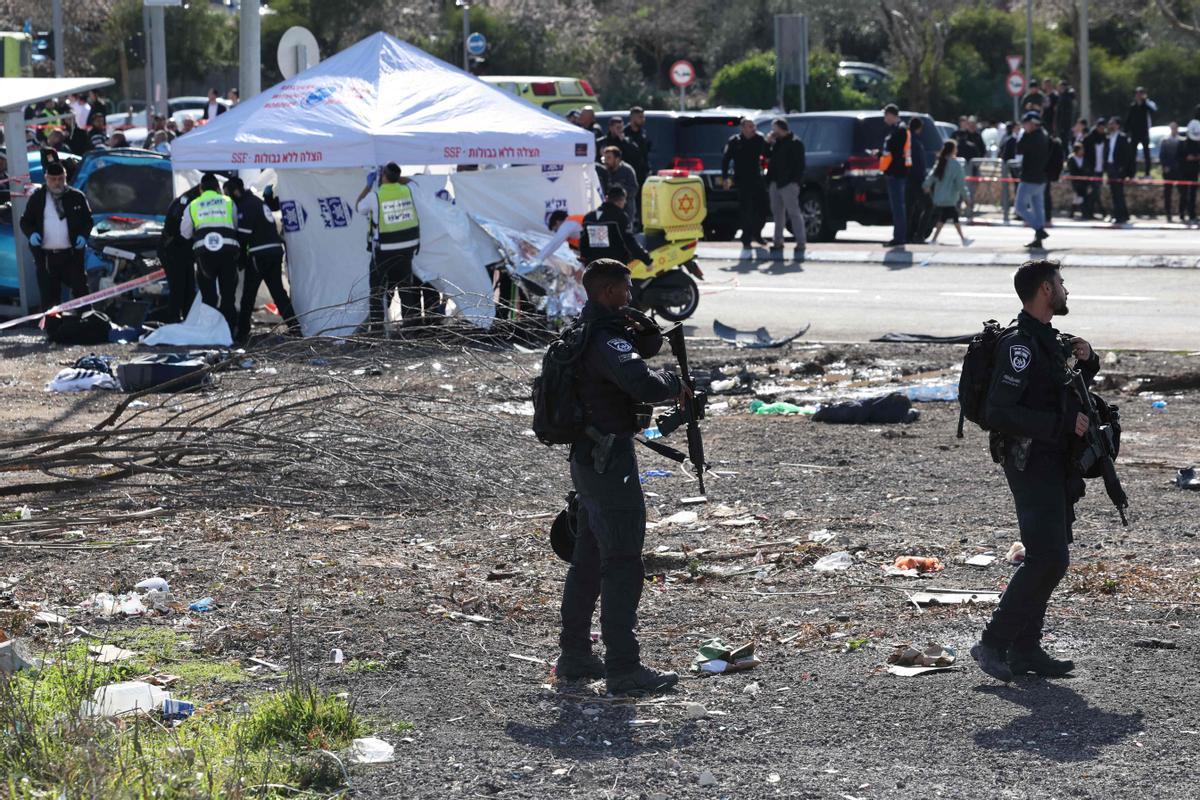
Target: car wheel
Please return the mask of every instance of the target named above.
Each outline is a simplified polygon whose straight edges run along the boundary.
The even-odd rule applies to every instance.
[[[800,201],[800,207],[805,220],[806,236],[809,241],[820,242],[832,241],[836,235],[836,230],[828,216],[823,195],[819,190],[811,189],[802,194]]]

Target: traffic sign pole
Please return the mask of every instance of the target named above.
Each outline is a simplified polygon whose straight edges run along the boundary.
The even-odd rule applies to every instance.
[[[685,60],[679,60],[672,64],[670,68],[669,75],[671,82],[680,90],[680,111],[685,111],[686,95],[686,87],[694,82],[696,73],[694,65],[690,62]]]

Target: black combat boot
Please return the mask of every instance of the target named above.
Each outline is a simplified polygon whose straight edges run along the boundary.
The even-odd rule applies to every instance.
[[[1055,659],[1045,652],[1041,647],[1037,646],[1032,649],[1024,649],[1010,648],[1008,655],[1008,664],[1013,674],[1018,675],[1032,673],[1045,677],[1063,677],[1074,670],[1074,662],[1070,660],[1061,660]]]
[[[604,678],[606,674],[604,664],[601,658],[589,652],[575,652],[563,651],[556,662],[555,675],[560,680],[566,681],[589,680],[598,680]]]
[[[970,653],[973,659],[978,663],[981,670],[992,677],[1004,682],[1010,682],[1013,678],[1013,672],[1008,664],[1005,651],[982,641],[971,648]]]
[[[640,665],[630,672],[607,676],[607,689],[610,694],[640,694],[664,692],[675,686],[679,679],[678,673],[670,671],[661,671],[644,665]]]

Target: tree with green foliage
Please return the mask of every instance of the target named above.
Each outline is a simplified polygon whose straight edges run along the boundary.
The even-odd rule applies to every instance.
[[[773,52],[756,52],[739,61],[721,68],[712,81],[710,99],[715,103],[753,108],[772,109],[776,104],[775,56]],[[828,110],[851,110],[872,108],[876,105],[870,97],[852,87],[849,80],[838,75],[838,56],[824,51],[813,51],[810,55],[810,78],[806,90],[806,108],[811,111]],[[785,90],[784,105],[789,109],[799,109],[799,87],[790,86]]]

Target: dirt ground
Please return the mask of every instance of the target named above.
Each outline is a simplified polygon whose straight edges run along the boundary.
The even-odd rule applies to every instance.
[[[172,477],[146,477],[86,491],[3,497],[0,511],[27,505],[35,518],[165,509],[158,515],[30,541],[8,523],[0,523],[0,576],[12,576],[12,600],[56,610],[93,632],[147,621],[94,619],[77,605],[96,591],[129,591],[139,579],[161,574],[183,600],[214,596],[218,610],[150,620],[188,631],[201,653],[305,666],[326,689],[345,690],[396,750],[396,761],[352,770],[355,797],[662,798],[1039,798],[1184,797],[1194,795],[1200,728],[1195,683],[1200,603],[1200,547],[1195,539],[1200,494],[1173,486],[1174,471],[1200,461],[1200,357],[1185,354],[1121,352],[1104,360],[1101,392],[1120,404],[1125,433],[1118,468],[1131,500],[1131,527],[1123,528],[1097,481],[1077,508],[1072,569],[1051,602],[1047,648],[1077,660],[1074,678],[1023,678],[1006,687],[981,674],[967,654],[991,608],[985,604],[918,608],[907,597],[916,588],[999,590],[1013,573],[1003,556],[1017,535],[1010,496],[977,428],[956,439],[957,403],[919,402],[921,418],[910,425],[832,426],[802,416],[764,417],[746,411],[752,397],[797,402],[882,392],[919,383],[956,383],[961,346],[795,344],[778,351],[738,351],[712,340],[692,342],[696,373],[705,377],[744,376],[740,386],[717,395],[703,429],[713,474],[705,506],[679,504],[698,489],[674,464],[646,451],[641,468],[671,471],[648,479],[647,583],[639,612],[645,659],[685,674],[674,695],[638,701],[605,697],[602,684],[558,684],[551,675],[564,566],[548,549],[548,527],[569,485],[564,451],[544,448],[528,435],[527,386],[540,355],[495,342],[481,348],[451,340],[342,349],[318,342],[258,349],[250,369],[222,372],[209,398],[230,397],[259,381],[320,380],[419,395],[468,429],[477,422],[488,438],[459,458],[452,433],[437,446],[444,456],[410,487],[388,502],[351,479],[313,501],[294,505],[224,496],[223,481],[211,478],[209,503],[171,492]],[[0,338],[0,425],[4,438],[86,429],[108,415],[122,397],[113,393],[48,394],[42,385],[88,348],[48,349],[30,335]],[[687,672],[698,645],[710,637],[755,645],[763,664],[749,672],[700,678]],[[886,660],[896,644],[933,642],[958,650],[957,669],[910,679],[886,674]],[[937,556],[946,570],[932,577],[892,577],[881,569],[901,555]],[[817,573],[816,559],[842,549],[855,555],[848,571]],[[180,398],[154,394],[147,413],[166,416]],[[959,558],[988,551],[1001,557],[988,567],[967,566]],[[698,512],[693,525],[661,522],[681,509]],[[329,665],[332,647],[363,668]],[[39,476],[8,472],[0,488]],[[1135,645],[1147,639],[1169,640],[1172,650]],[[277,676],[259,673],[258,688],[279,685]]]

